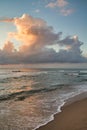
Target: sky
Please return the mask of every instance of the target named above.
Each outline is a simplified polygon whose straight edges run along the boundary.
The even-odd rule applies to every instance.
[[[1,0],[0,3],[0,64],[29,63],[83,63],[87,62],[87,13],[86,15],[87,9],[87,1],[85,0],[21,0]]]

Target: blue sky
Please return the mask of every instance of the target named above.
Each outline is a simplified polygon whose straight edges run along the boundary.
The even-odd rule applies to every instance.
[[[9,18],[20,17],[24,14],[28,14],[32,16],[33,17],[37,17],[41,18],[47,22],[49,26],[51,26],[54,28],[55,32],[62,32],[62,38],[66,37],[70,35],[73,36],[73,35],[77,35],[78,36],[80,41],[84,42],[84,43],[81,47],[82,50],[84,55],[87,55],[87,51],[86,53],[87,47],[87,13],[86,15],[87,9],[87,1],[85,0],[62,0],[62,4],[61,6],[61,3],[57,4],[57,1],[61,1],[61,0],[24,0],[1,0],[0,3],[0,19],[2,19],[2,22],[0,22],[0,48],[2,48],[7,38],[8,32],[12,32],[16,30],[16,27],[11,23],[3,22],[3,19]],[[53,7],[49,6],[51,5],[55,7]],[[16,45],[17,45],[16,41],[15,44]],[[65,3],[66,2],[68,3]]]

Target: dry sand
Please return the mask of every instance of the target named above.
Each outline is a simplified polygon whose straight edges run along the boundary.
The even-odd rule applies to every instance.
[[[70,104],[66,105],[62,108],[62,112],[58,114],[56,114],[54,120],[50,122],[46,125],[39,128],[36,130],[87,130],[87,98],[83,99],[78,100],[80,101],[76,101]]]

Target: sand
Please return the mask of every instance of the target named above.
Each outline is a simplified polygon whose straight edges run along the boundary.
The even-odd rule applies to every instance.
[[[62,112],[58,114],[55,115],[54,120],[48,123],[47,125],[43,126],[42,126],[36,130],[87,130],[87,98],[84,99],[81,99],[79,100],[64,106],[62,109]]]

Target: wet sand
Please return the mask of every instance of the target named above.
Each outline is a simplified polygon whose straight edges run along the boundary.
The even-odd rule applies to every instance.
[[[76,101],[64,106],[63,108],[62,106],[62,112],[55,115],[54,120],[48,123],[47,125],[43,126],[42,126],[36,130],[87,130],[87,95],[86,98],[82,99],[84,98],[82,98]],[[78,96],[77,99],[79,98]]]

